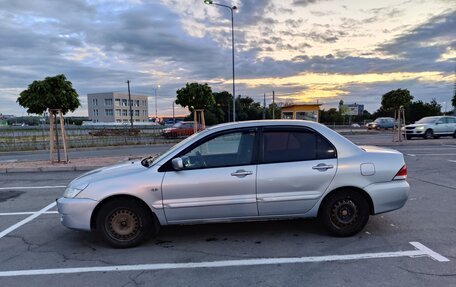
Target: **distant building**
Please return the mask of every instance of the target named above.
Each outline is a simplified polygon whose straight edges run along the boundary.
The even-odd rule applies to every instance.
[[[89,120],[95,123],[100,122],[130,123],[130,104],[127,93],[108,92],[106,93],[93,93],[87,95],[88,101],[88,108]],[[131,108],[134,122],[148,122],[148,100],[147,96],[141,95],[135,95],[131,94]]]
[[[339,105],[339,111],[344,115],[358,116],[363,115],[364,107],[364,105],[355,103],[353,104]]]
[[[318,122],[319,120],[319,112],[321,104],[297,104],[293,105],[287,106],[281,108],[281,118],[284,119],[309,120]]]

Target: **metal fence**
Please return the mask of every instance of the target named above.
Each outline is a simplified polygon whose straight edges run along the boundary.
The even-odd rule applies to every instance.
[[[176,140],[171,139],[166,139],[161,136],[162,126],[136,126],[132,129],[125,126],[115,127],[117,126],[101,127],[70,126],[65,128],[66,132],[67,144],[69,148],[94,147],[125,145],[152,144],[159,143],[168,143]],[[42,126],[38,127],[0,127],[0,151],[42,150],[49,149],[49,126]],[[59,134],[60,146],[62,146],[61,140],[60,127],[58,129]]]

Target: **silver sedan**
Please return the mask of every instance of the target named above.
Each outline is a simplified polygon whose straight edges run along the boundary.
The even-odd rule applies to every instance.
[[[69,228],[81,230],[95,230],[106,242],[115,247],[122,248],[135,246],[151,235],[156,234],[162,225],[314,217],[318,217],[330,233],[336,236],[351,236],[362,230],[368,221],[369,216],[398,209],[406,203],[410,187],[406,181],[407,171],[403,156],[400,152],[390,149],[357,146],[339,134],[321,124],[305,121],[274,120],[231,123],[214,126],[185,139],[160,156],[116,165],[91,171],[73,180],[68,186],[62,198],[57,201],[62,223]]]

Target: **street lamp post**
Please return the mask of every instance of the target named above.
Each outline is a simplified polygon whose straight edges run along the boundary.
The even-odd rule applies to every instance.
[[[132,129],[133,127],[133,119],[132,104],[130,90],[130,80],[127,80],[128,88],[129,107],[130,117],[130,123]]]
[[[156,85],[158,86],[154,88],[155,94],[155,120],[157,123],[158,114],[157,99],[157,89],[160,88],[160,85]]]
[[[222,4],[215,3],[211,0],[204,0],[204,4],[214,5],[227,8],[230,9],[231,13],[231,20],[232,44],[232,76],[233,104],[233,122],[237,121],[236,120],[235,113],[235,103],[236,99],[235,86],[235,72],[234,51],[234,10],[238,9],[237,8],[236,6],[230,6]]]

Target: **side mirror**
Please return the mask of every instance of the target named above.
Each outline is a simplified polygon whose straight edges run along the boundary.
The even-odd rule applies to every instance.
[[[181,170],[185,167],[184,166],[182,158],[178,158],[180,157],[172,159],[172,165],[175,170]]]

